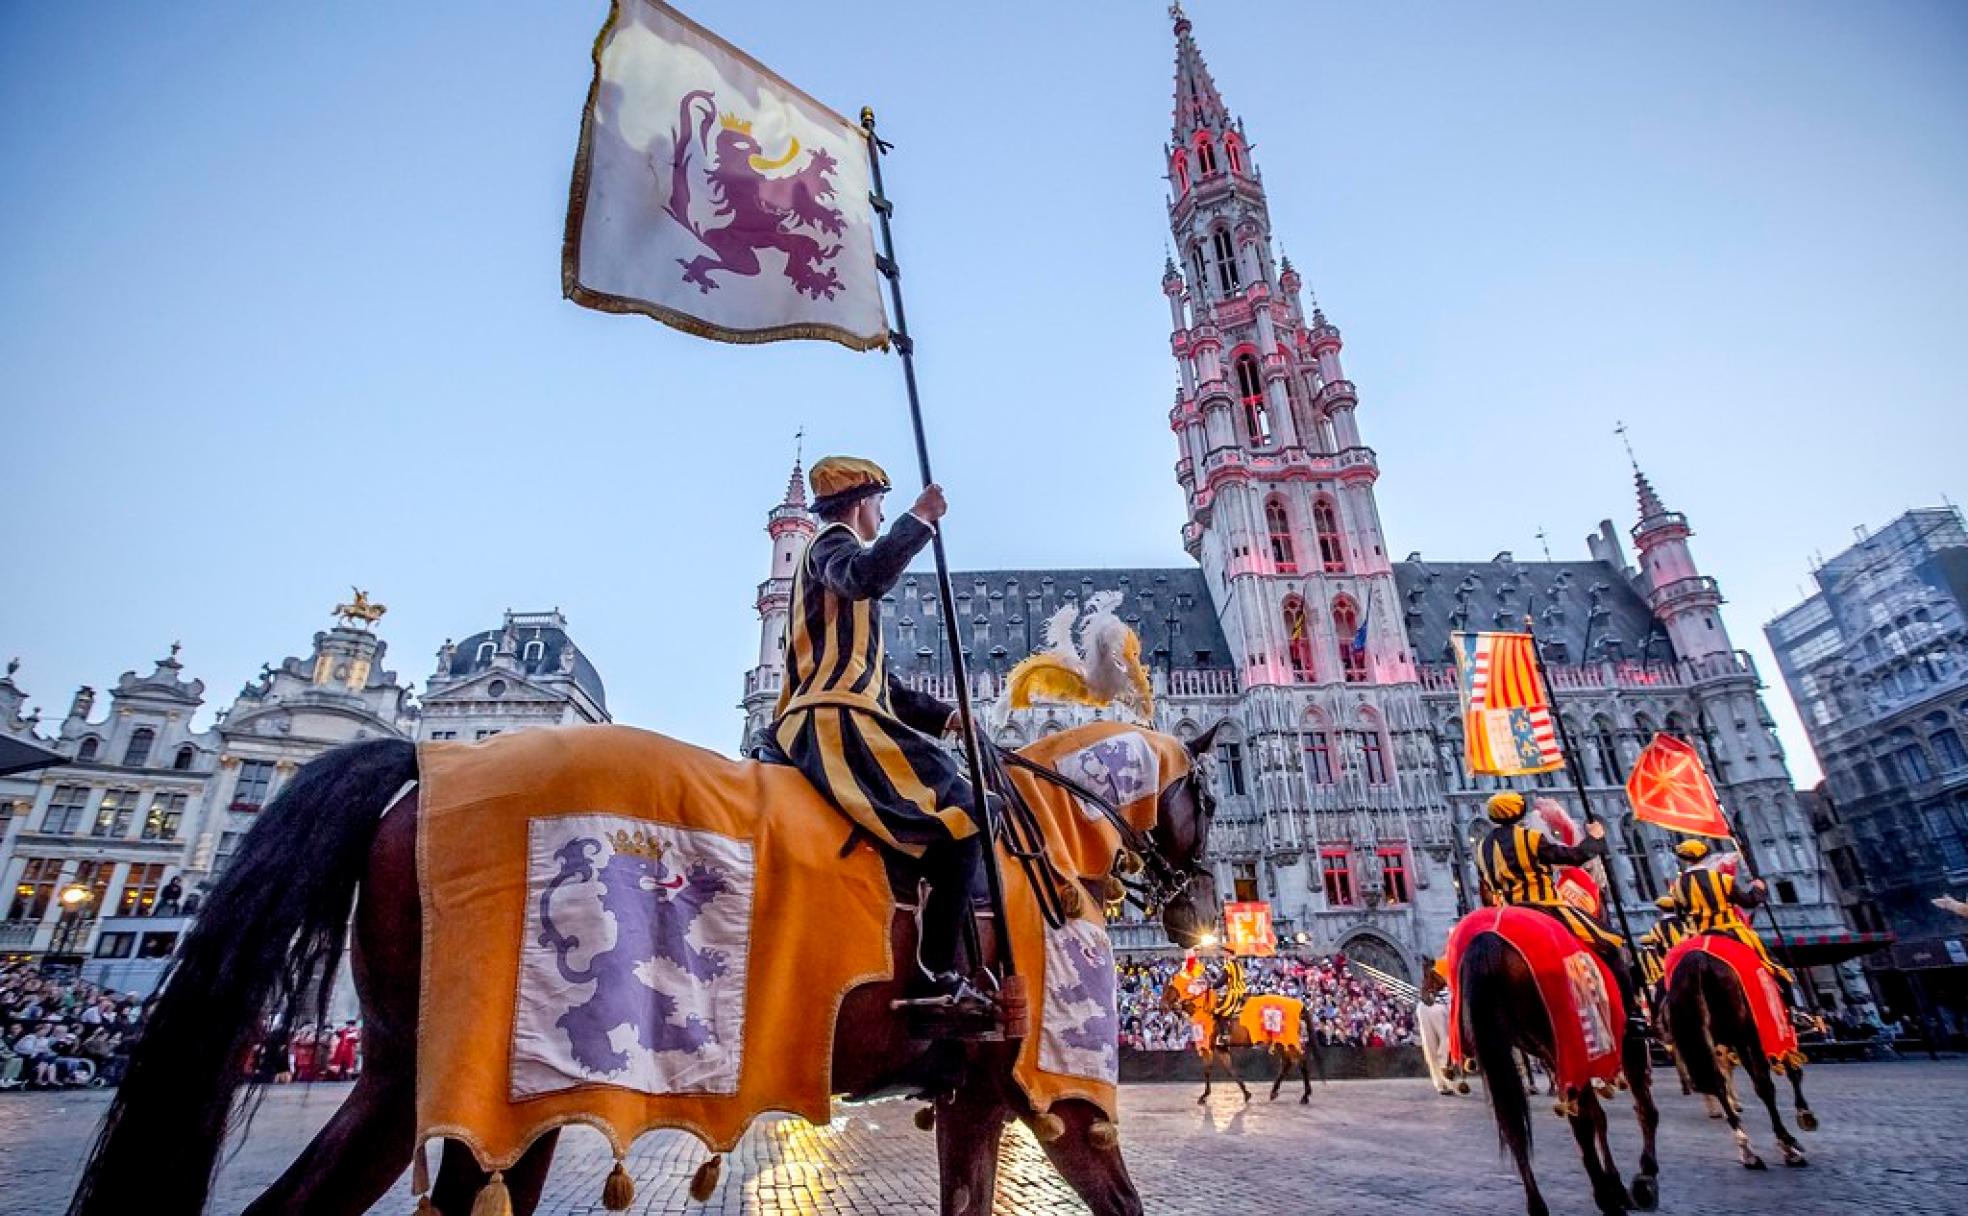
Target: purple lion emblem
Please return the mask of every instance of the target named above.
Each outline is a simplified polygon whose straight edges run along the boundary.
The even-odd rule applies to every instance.
[[[594,880],[593,856],[601,852],[602,842],[587,836],[570,840],[553,853],[562,868],[539,897],[539,944],[552,948],[560,976],[569,983],[595,983],[589,999],[564,1011],[554,1023],[566,1035],[574,1059],[589,1072],[616,1073],[629,1067],[628,1055],[610,1044],[611,1032],[625,1024],[634,1030],[637,1044],[653,1052],[694,1052],[717,1036],[715,1028],[694,1014],[676,1023],[677,999],[648,985],[637,973],[639,966],[659,958],[674,963],[695,981],[708,982],[725,974],[730,963],[723,950],[694,948],[687,940],[688,929],[711,902],[732,889],[724,872],[696,862],[676,874],[663,861],[664,847],[639,834],[635,841],[616,840],[616,850],[600,870],[602,908],[614,917],[616,936],[613,946],[592,956],[584,970],[571,967],[568,955],[580,946],[580,938],[562,933],[552,918],[553,893],[566,882]]]
[[[718,287],[712,271],[752,278],[761,272],[760,250],[775,249],[786,256],[785,274],[798,292],[830,300],[843,286],[834,267],[823,268],[842,248],[838,241],[824,246],[800,227],[838,238],[846,228],[841,210],[826,203],[836,192],[831,176],[839,162],[822,147],[809,150],[806,163],[791,175],[770,178],[765,174],[791,163],[802,152],[796,137],[779,158],[769,160],[752,132],[752,123],[727,114],[718,119],[713,93],[697,89],[681,98],[672,156],[670,195],[664,210],[699,239],[712,253],[677,262],[683,267],[683,280],[706,294]],[[701,172],[717,218],[730,217],[722,227],[699,227],[690,216],[692,176]],[[706,167],[693,166],[693,151],[709,160]],[[713,144],[710,133],[714,120],[720,127]]]

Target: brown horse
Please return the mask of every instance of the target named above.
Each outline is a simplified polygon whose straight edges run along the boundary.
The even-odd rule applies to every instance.
[[[1766,1108],[1787,1167],[1802,1167],[1809,1164],[1800,1144],[1787,1129],[1778,1110],[1772,1065],[1765,1051],[1748,998],[1734,970],[1712,955],[1697,951],[1684,956],[1668,980],[1664,1013],[1677,1061],[1694,1090],[1720,1107],[1734,1138],[1741,1164],[1750,1169],[1766,1169],[1743,1127],[1731,1080],[1735,1064],[1740,1063]],[[1802,1092],[1802,1065],[1787,1067],[1800,1128],[1807,1131],[1817,1128],[1817,1120]]]
[[[1530,1164],[1532,1117],[1516,1053],[1523,1052],[1556,1071],[1556,1053],[1552,1025],[1532,971],[1522,955],[1500,935],[1486,931],[1474,937],[1460,955],[1454,987],[1460,998],[1459,1040],[1465,1052],[1473,1049],[1488,1091],[1503,1146],[1511,1152],[1525,1188],[1529,1216],[1549,1216]],[[1631,1086],[1643,1140],[1640,1170],[1634,1178],[1630,1197],[1609,1149],[1606,1114],[1592,1086],[1586,1086],[1574,1106],[1561,1106],[1581,1152],[1597,1206],[1605,1216],[1618,1216],[1632,1208],[1651,1211],[1658,1203],[1658,1165],[1654,1147],[1659,1115],[1651,1091],[1651,1062],[1645,1037],[1628,1031],[1622,1041],[1622,1066]]]
[[[352,971],[364,1014],[366,1066],[353,1090],[296,1162],[246,1210],[254,1216],[300,1211],[326,1216],[365,1213],[395,1182],[412,1160],[422,928],[416,856],[419,815],[416,748],[405,741],[353,743],[308,763],[261,813],[185,940],[98,1137],[69,1210],[72,1216],[119,1216],[138,1211],[197,1213],[206,1202],[221,1145],[251,1101],[245,1061],[264,1027],[322,1020],[353,914]],[[899,980],[853,989],[837,1017],[831,1076],[836,1090],[855,1100],[908,1094],[933,1097],[944,1216],[989,1212],[993,1202],[1001,1133],[1010,1120],[1033,1115],[1009,1077],[1018,1045],[912,1042],[892,1002],[904,995]],[[1190,945],[1209,928],[1217,896],[1201,860],[1213,807],[1204,763],[1162,789],[1147,853],[1147,889],[1172,940]],[[1088,1102],[1068,1101],[1052,1108],[1064,1127],[1043,1120],[1043,1151],[1093,1212],[1125,1216],[1143,1210],[1111,1129]],[[486,1177],[467,1148],[447,1141],[432,1200],[439,1212],[465,1216]],[[554,1152],[556,1133],[543,1134],[504,1177],[516,1216],[534,1211]],[[893,957],[914,956],[914,925],[896,917]],[[1212,731],[1189,745],[1193,754],[1206,751]]]
[[[1163,988],[1160,1001],[1163,1010],[1185,1014],[1201,1031],[1197,1049],[1204,1062],[1205,1086],[1197,1104],[1206,1103],[1212,1088],[1214,1068],[1219,1057],[1247,1103],[1252,1095],[1238,1074],[1231,1048],[1263,1045],[1279,1063],[1268,1097],[1275,1102],[1285,1078],[1296,1068],[1304,1081],[1300,1104],[1309,1104],[1312,1066],[1316,1060],[1322,1083],[1325,1079],[1323,1058],[1301,1001],[1279,995],[1250,996],[1237,1015],[1231,1015],[1226,1026],[1215,1012],[1216,993],[1206,989],[1191,996],[1173,977]],[[1301,1004],[1296,1041],[1254,1039],[1249,1023],[1242,1017],[1245,1012],[1260,1008],[1267,1002],[1291,1002]]]

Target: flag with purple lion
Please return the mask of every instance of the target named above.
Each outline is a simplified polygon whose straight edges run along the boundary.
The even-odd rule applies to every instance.
[[[869,146],[864,132],[722,40],[656,0],[617,0],[598,41],[571,191],[563,253],[563,288],[570,300],[602,311],[640,313],[696,335],[743,344],[809,337],[835,341],[856,349],[886,347],[888,337],[871,226]]]

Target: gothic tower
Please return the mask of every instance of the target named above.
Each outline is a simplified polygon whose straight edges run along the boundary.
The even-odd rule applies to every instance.
[[[1182,262],[1166,264],[1162,287],[1169,300],[1180,386],[1170,420],[1181,445],[1177,473],[1190,509],[1183,543],[1205,570],[1246,685],[1400,682],[1416,678],[1401,639],[1393,580],[1373,491],[1378,472],[1375,454],[1362,444],[1354,415],[1358,396],[1340,366],[1341,333],[1315,305],[1309,323],[1299,300],[1302,279],[1286,257],[1275,262],[1267,197],[1240,122],[1226,108],[1178,6],[1173,11],[1177,44],[1173,136],[1167,154],[1170,229]]]
[[[1179,5],[1171,9],[1176,47],[1173,128],[1166,156],[1172,253],[1163,270],[1180,385],[1169,418],[1180,445],[1176,474],[1187,501],[1184,547],[1199,562],[1237,670],[1243,696],[1224,735],[1251,780],[1232,779],[1213,842],[1237,897],[1268,900],[1279,917],[1323,950],[1373,934],[1412,953],[1434,948],[1416,933],[1412,911],[1450,915],[1448,883],[1429,883],[1430,860],[1445,859],[1449,817],[1433,762],[1435,751],[1375,499],[1378,465],[1354,421],[1358,394],[1341,367],[1341,333],[1314,303],[1309,318],[1299,299],[1303,280],[1287,258],[1276,257],[1267,195],[1242,123],[1227,110]]]
[[[761,621],[761,639],[757,665],[746,674],[741,706],[746,714],[745,740],[770,722],[784,674],[783,649],[789,618],[791,586],[796,562],[817,531],[817,522],[808,510],[802,461],[796,456],[784,497],[768,514],[767,532],[772,548],[769,575],[759,586],[755,605]]]

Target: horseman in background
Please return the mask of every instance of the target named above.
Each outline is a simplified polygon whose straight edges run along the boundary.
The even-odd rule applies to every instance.
[[[1671,898],[1689,934],[1705,933],[1729,937],[1753,949],[1761,961],[1782,984],[1787,1002],[1794,1006],[1789,990],[1794,976],[1774,961],[1761,937],[1746,922],[1737,909],[1753,909],[1767,902],[1766,885],[1758,878],[1745,887],[1727,869],[1706,864],[1711,849],[1703,840],[1691,838],[1676,846],[1675,853],[1684,867],[1671,886]]]
[[[1672,894],[1662,896],[1654,902],[1661,913],[1655,925],[1642,934],[1638,942],[1643,981],[1651,994],[1657,994],[1659,986],[1665,978],[1664,966],[1666,954],[1689,934],[1685,921],[1678,913]]]
[[[1627,1032],[1644,1035],[1647,1026],[1639,1015],[1633,976],[1621,952],[1625,942],[1585,911],[1566,902],[1560,894],[1553,870],[1560,866],[1581,866],[1608,853],[1603,825],[1591,822],[1579,845],[1566,845],[1521,822],[1528,807],[1523,795],[1511,790],[1492,795],[1485,808],[1494,825],[1476,848],[1476,862],[1484,888],[1498,904],[1533,908],[1559,920],[1589,949],[1605,963],[1613,976],[1627,1013]]]
[[[953,708],[894,679],[887,670],[879,604],[930,539],[947,506],[941,488],[930,484],[884,536],[880,531],[889,478],[878,464],[858,458],[830,456],[814,464],[809,478],[821,527],[801,557],[792,580],[790,624],[785,646],[786,674],[767,753],[792,763],[858,830],[918,867],[919,972],[931,990],[912,1001],[914,1027],[923,1038],[997,1038],[1003,1027],[1000,1009],[972,981],[986,963],[965,948],[979,939],[966,922],[985,893],[975,796],[955,757],[935,740],[960,729]]]
[[[1212,1013],[1215,1019],[1217,1047],[1226,1048],[1248,997],[1248,982],[1242,965],[1234,953],[1226,953],[1220,973],[1211,987],[1213,998]]]

